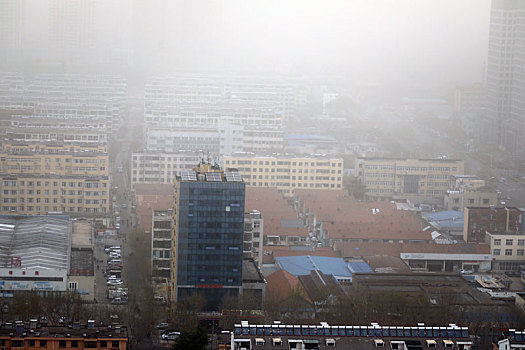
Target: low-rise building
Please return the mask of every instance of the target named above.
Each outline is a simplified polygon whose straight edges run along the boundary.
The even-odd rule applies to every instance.
[[[466,206],[475,207],[485,207],[496,206],[498,203],[498,197],[496,191],[490,189],[485,186],[485,181],[474,175],[454,175],[452,178],[452,183],[450,189],[444,194],[444,206],[446,210],[463,210]]]
[[[453,190],[449,190],[445,193],[444,198],[444,206],[446,210],[461,210],[468,206],[479,207],[487,207],[494,206],[498,205],[498,201],[497,192],[487,189],[479,188],[481,189],[471,189]]]
[[[92,221],[84,219],[77,219],[72,222],[71,254],[70,261],[70,267],[67,282],[68,290],[72,291],[80,295],[83,300],[90,301],[94,301],[95,295],[95,272],[93,232]]]
[[[424,230],[421,221],[414,212],[398,210],[395,203],[379,202],[358,202],[344,191],[323,191],[297,190],[293,201],[295,209],[304,224],[315,239],[325,245],[332,246],[337,242],[381,242],[385,243],[430,242],[432,238],[430,232]]]
[[[246,187],[245,208],[246,212],[258,211],[264,219],[264,223],[263,242],[264,246],[273,245],[281,246],[304,245],[311,244],[312,242],[309,237],[308,229],[303,224],[296,214],[276,188],[264,188]]]
[[[498,233],[496,230],[491,232],[487,231],[486,236],[487,243],[490,245],[491,251],[493,257],[492,268],[495,271],[514,271],[518,272],[521,270],[519,266],[525,264],[525,232],[504,232]]]
[[[331,325],[326,322],[322,322],[318,325],[312,324],[296,324],[290,325],[279,322],[273,324],[257,325],[244,321],[240,324],[236,324],[230,336],[230,346],[231,350],[274,349],[360,349],[389,348],[398,350],[405,349],[414,349],[429,348],[442,349],[453,348],[461,350],[470,350],[473,344],[470,338],[468,327],[460,327],[454,324],[443,327],[431,327],[420,324],[413,326],[383,326],[376,323],[367,326],[359,325]]]
[[[25,291],[37,291],[42,293],[61,292],[66,292],[68,288],[67,283],[68,273],[71,268],[71,226],[69,217],[65,216],[7,216],[1,215],[0,222],[3,229],[0,232],[0,289],[4,291],[18,292]]]
[[[223,166],[226,168],[236,168],[241,174],[247,185],[253,187],[276,187],[283,195],[291,196],[296,189],[319,189],[342,190],[343,166],[343,161],[339,158],[327,157],[316,155],[306,156],[284,155],[258,156],[253,153],[243,153],[223,157]]]
[[[13,324],[12,322],[6,322],[0,326],[0,347],[3,349],[57,349],[61,348],[96,349],[110,349],[126,350],[128,347],[128,334],[127,327],[119,325],[95,325],[95,320],[89,320],[84,325],[79,322],[74,322],[70,325],[53,326],[45,324],[41,324],[35,319],[28,322],[17,321]]]
[[[344,243],[340,242],[335,245],[334,249],[340,253],[342,257],[346,259],[359,258],[366,259],[371,256],[386,256],[400,258],[412,271],[456,272],[460,272],[462,270],[476,272],[486,272],[491,270],[492,256],[489,244],[460,243],[454,244],[418,243],[393,243],[371,242],[350,242]]]

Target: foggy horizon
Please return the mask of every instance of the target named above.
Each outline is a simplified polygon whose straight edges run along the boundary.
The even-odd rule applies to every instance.
[[[438,86],[446,84],[482,82],[487,56],[490,1],[384,1],[254,1],[135,1],[95,2],[93,7],[82,9],[95,13],[93,23],[85,23],[79,38],[78,47],[74,46],[65,37],[64,42],[52,37],[53,29],[75,27],[77,17],[59,18],[57,23],[52,22],[49,1],[25,0],[25,17],[22,45],[23,58],[14,65],[0,68],[19,68],[37,72],[46,72],[46,66],[57,72],[64,71],[71,73],[85,69],[104,72],[106,68],[101,63],[90,67],[90,62],[68,66],[70,50],[83,50],[91,54],[108,55],[116,50],[130,56],[129,66],[122,71],[131,73],[136,69],[144,71],[146,75],[161,75],[176,72],[232,72],[336,77],[354,84],[371,84],[401,86]],[[79,0],[78,7],[86,4]]]

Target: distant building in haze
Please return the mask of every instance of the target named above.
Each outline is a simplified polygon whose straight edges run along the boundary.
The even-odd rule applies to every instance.
[[[356,159],[355,169],[357,177],[366,187],[366,196],[371,199],[383,200],[398,199],[407,199],[414,202],[431,201],[441,204],[444,196],[454,178],[453,175],[464,175],[464,161],[451,159],[426,159],[376,158],[360,157]]]
[[[488,144],[494,144],[503,149],[511,155],[523,155],[525,151],[525,140],[523,136],[525,131],[525,76],[523,72],[523,63],[525,59],[525,32],[522,28],[525,22],[525,2],[516,0],[493,0],[492,4],[490,26],[486,87],[487,91],[486,104],[487,109],[483,119],[483,136]]]

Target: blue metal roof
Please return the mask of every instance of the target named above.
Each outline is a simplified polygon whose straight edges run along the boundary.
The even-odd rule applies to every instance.
[[[318,256],[312,256],[306,255],[304,256],[285,256],[276,258],[278,264],[285,270],[294,276],[307,275],[313,270],[317,270],[326,275],[334,275],[336,278],[341,277],[352,278],[352,272],[373,272],[369,265],[364,262],[355,261],[357,262],[346,263],[343,259],[339,258]]]
[[[348,267],[352,273],[374,273],[374,271],[366,262],[362,261],[353,261],[348,263]]]
[[[460,211],[456,211],[450,210],[448,211],[432,212],[428,212],[422,213],[422,215],[426,220],[436,222],[444,221],[449,220],[461,220],[461,222],[464,218],[464,213]]]
[[[436,227],[441,230],[452,229],[461,229],[462,231],[464,224],[464,220],[462,219],[459,219],[455,220],[445,220],[437,222],[436,223]]]

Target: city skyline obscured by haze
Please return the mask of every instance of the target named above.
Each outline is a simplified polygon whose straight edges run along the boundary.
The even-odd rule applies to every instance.
[[[266,73],[301,75],[321,75],[338,76],[355,83],[420,86],[482,81],[488,46],[488,31],[490,19],[490,0],[396,1],[365,0],[351,1],[248,1],[232,0],[223,2],[204,0],[180,1],[122,1],[103,2],[95,0],[92,22],[78,25],[85,31],[93,31],[89,50],[118,49],[129,54],[132,68],[140,66],[156,74],[168,74],[174,71]],[[24,61],[33,65],[55,59],[68,62],[69,57],[63,58],[53,43],[49,29],[70,22],[69,26],[77,24],[79,20],[59,14],[54,16],[49,10],[49,1],[26,0],[23,42],[26,51]],[[90,1],[78,0],[80,9]],[[72,45],[66,42],[62,49]]]

